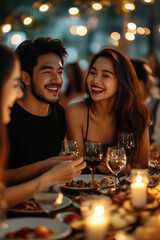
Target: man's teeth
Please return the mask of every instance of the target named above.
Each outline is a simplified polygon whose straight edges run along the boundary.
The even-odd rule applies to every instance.
[[[103,92],[103,89],[95,88],[97,87],[92,87],[92,90],[101,92],[102,90]]]
[[[52,88],[48,88],[48,90],[55,91],[57,91],[59,89],[56,87]]]

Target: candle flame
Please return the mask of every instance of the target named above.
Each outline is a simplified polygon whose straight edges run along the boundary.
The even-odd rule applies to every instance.
[[[136,182],[140,183],[141,181],[142,183],[142,176],[138,176],[136,179]]]
[[[94,212],[95,217],[96,216],[100,216],[104,214],[104,207],[102,206],[96,206]]]

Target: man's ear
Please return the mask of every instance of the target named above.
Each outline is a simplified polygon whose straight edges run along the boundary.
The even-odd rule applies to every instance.
[[[27,72],[23,71],[21,71],[21,80],[24,84],[25,85],[27,86],[30,85],[30,76]]]

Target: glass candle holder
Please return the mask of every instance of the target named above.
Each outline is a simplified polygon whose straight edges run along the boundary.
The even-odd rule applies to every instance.
[[[85,227],[85,239],[88,240],[104,240],[107,230],[109,223],[109,212],[111,201],[108,197],[100,197],[98,196],[92,199],[88,199],[82,202],[81,207],[81,212],[84,219]]]
[[[135,169],[131,170],[131,199],[132,205],[136,208],[143,208],[147,203],[147,185],[149,181],[148,178],[148,171],[144,169]]]

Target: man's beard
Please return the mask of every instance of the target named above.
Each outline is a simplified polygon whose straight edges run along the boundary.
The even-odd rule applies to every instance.
[[[53,105],[58,103],[59,101],[59,99],[56,100],[58,101],[52,100],[54,101],[48,100],[44,97],[44,96],[39,94],[37,91],[36,87],[33,81],[33,79],[31,79],[31,91],[34,97],[40,101],[44,103],[51,104]]]

